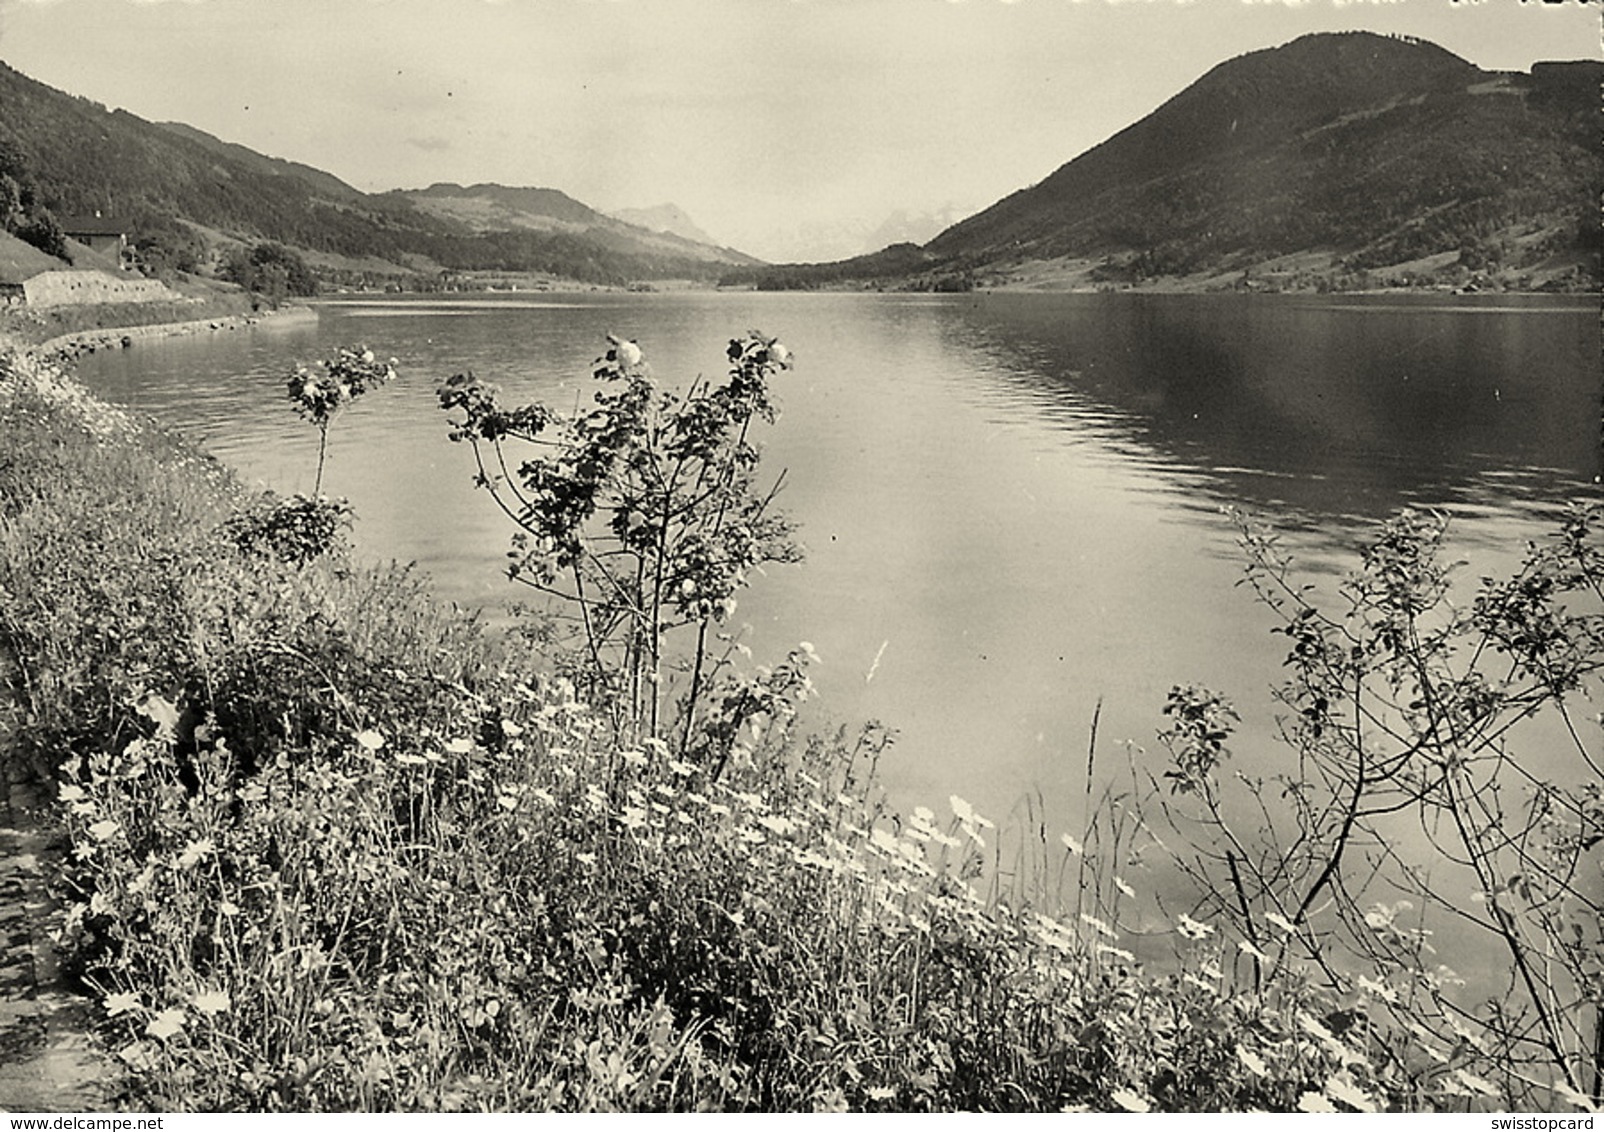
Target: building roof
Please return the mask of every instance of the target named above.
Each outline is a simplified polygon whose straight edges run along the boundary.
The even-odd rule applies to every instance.
[[[122,220],[94,215],[85,216],[62,216],[57,218],[58,223],[66,234],[73,236],[122,236],[128,231],[128,226]]]

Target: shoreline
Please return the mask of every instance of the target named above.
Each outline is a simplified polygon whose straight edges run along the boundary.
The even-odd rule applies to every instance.
[[[280,309],[189,320],[97,328],[66,333],[32,345],[15,344],[19,350],[39,360],[64,362],[105,349],[130,347],[140,340],[185,336],[199,333],[247,329],[269,321],[274,323],[316,321],[318,312],[310,306],[298,305]]]

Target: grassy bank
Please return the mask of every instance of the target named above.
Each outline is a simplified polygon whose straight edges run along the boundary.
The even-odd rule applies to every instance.
[[[1415,1109],[1482,1104],[1419,1047],[1291,966],[1266,979],[1227,930],[1178,914],[1174,966],[1148,974],[1130,958],[1111,914],[1081,892],[1083,846],[1044,835],[1005,859],[999,831],[957,797],[944,812],[891,813],[873,786],[881,732],[771,740],[712,780],[708,767],[675,760],[661,743],[623,747],[539,654],[434,605],[406,570],[365,568],[340,549],[308,558],[264,534],[265,509],[204,453],[92,400],[57,370],[13,355],[0,360],[0,657],[8,698],[0,707],[0,753],[56,783],[73,854],[60,888],[68,909],[61,933],[73,976],[98,1005],[101,1034],[124,1068],[127,1105],[170,1110],[751,1109],[774,1110]],[[1468,1047],[1449,1066],[1485,1085]]]

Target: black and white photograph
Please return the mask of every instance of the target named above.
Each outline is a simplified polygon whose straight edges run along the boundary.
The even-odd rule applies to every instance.
[[[1459,1114],[1468,1128],[1590,1129],[1604,1101],[1604,227],[1604,6],[1555,0],[0,0],[0,1108],[12,1132],[200,1132],[184,1114],[1057,1114],[1163,1123],[1173,1114]]]

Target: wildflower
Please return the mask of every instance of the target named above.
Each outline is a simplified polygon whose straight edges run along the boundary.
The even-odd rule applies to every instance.
[[[1081,856],[1084,852],[1084,847],[1081,842],[1067,833],[1063,833],[1060,838],[1061,843],[1073,854]]]
[[[1147,1113],[1151,1111],[1151,1103],[1139,1094],[1127,1089],[1114,1090],[1110,1095],[1110,1100],[1126,1111],[1136,1113]]]
[[[628,807],[622,813],[621,820],[625,826],[631,829],[637,829],[645,826],[648,822],[647,812],[643,809],[634,807]]]
[[[871,1100],[880,1101],[885,1101],[894,1099],[897,1095],[897,1091],[894,1087],[886,1086],[875,1086],[867,1089],[867,1095]]]
[[[1307,1091],[1301,1094],[1297,1107],[1299,1111],[1307,1113],[1334,1113],[1338,1111],[1329,1099],[1325,1097],[1322,1093]]]
[[[1273,911],[1266,913],[1265,918],[1268,922],[1289,934],[1295,934],[1298,930],[1295,924],[1279,913]]]
[[[949,803],[956,817],[962,822],[973,825],[976,816],[970,804],[962,798],[953,794],[949,799]]]
[[[473,750],[474,744],[472,740],[458,737],[449,741],[444,745],[447,752],[458,755],[466,754]]]
[[[385,745],[385,737],[378,731],[371,729],[367,729],[357,733],[355,737],[357,742],[361,747],[370,752],[376,752]]]
[[[108,819],[95,823],[88,827],[88,832],[96,841],[105,842],[114,837],[120,832],[121,828],[117,822]]]
[[[182,1009],[169,1009],[156,1015],[147,1026],[145,1031],[148,1035],[161,1039],[166,1039],[182,1031],[187,1020],[185,1013]]]
[[[1347,1076],[1338,1074],[1328,1079],[1323,1090],[1325,1095],[1335,1100],[1340,1101],[1361,1112],[1372,1113],[1376,1112],[1375,1101],[1359,1088]]]
[[[790,819],[777,815],[766,815],[757,819],[758,823],[777,835],[787,836],[795,832],[798,827],[796,823]]]
[[[1111,938],[1117,938],[1117,933],[1105,922],[1098,918],[1087,913],[1080,913],[1080,919],[1101,933]]]
[[[192,1004],[203,1013],[210,1015],[225,1012],[231,1008],[231,1000],[227,992],[218,989],[204,991],[192,998]]]
[[[542,788],[532,788],[529,792],[531,796],[546,806],[556,806],[556,800],[550,792]]]
[[[1201,940],[1212,934],[1215,930],[1212,926],[1196,920],[1182,912],[1178,917],[1177,924],[1177,930],[1188,939]]]
[[[192,868],[210,854],[215,853],[215,846],[212,840],[208,838],[203,838],[186,846],[177,859],[177,863],[180,868],[187,869]]]
[[[140,1008],[141,1004],[140,996],[134,992],[122,992],[109,995],[105,998],[103,1004],[109,1016],[115,1017]]]
[[[138,1072],[148,1072],[154,1068],[155,1060],[151,1055],[148,1044],[142,1041],[134,1041],[120,1049],[117,1056],[131,1068]]]
[[[85,792],[80,786],[70,783],[62,783],[59,788],[59,799],[63,802],[76,802],[84,800],[86,796]]]
[[[622,760],[627,764],[634,766],[645,766],[649,761],[643,752],[636,750],[627,750],[620,753]]]
[[[1135,890],[1128,885],[1123,879],[1116,875],[1113,879],[1115,887],[1126,896],[1133,899],[1137,896]]]
[[[1134,962],[1134,955],[1127,950],[1104,944],[1098,944],[1095,948],[1096,953],[1109,955],[1128,963]]]
[[[395,755],[395,760],[398,764],[407,766],[426,765],[429,760],[422,756],[409,753],[403,753]]]
[[[593,853],[575,853],[575,859],[588,866],[596,864],[597,856]]]
[[[698,768],[693,764],[675,759],[670,759],[667,764],[671,772],[680,777],[688,777],[696,773]]]
[[[1238,1060],[1251,1072],[1258,1076],[1265,1077],[1269,1075],[1268,1068],[1265,1062],[1255,1053],[1238,1045],[1236,1052]]]

